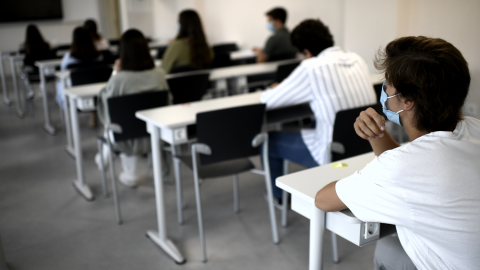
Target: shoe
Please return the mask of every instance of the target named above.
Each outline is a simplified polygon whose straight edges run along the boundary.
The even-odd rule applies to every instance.
[[[139,180],[139,178],[137,177],[132,177],[128,175],[124,172],[121,172],[118,177],[120,183],[125,186],[130,188],[134,188],[137,187]]]

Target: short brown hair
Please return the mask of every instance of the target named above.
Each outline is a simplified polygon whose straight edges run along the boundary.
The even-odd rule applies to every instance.
[[[306,49],[314,56],[316,56],[325,49],[334,46],[334,39],[327,26],[322,23],[319,19],[307,19],[302,22],[292,30],[290,37],[292,45],[299,51],[302,52]]]
[[[450,43],[440,38],[430,38],[423,36],[411,36],[398,38],[389,43],[384,50],[379,50],[375,59],[375,67],[385,74],[386,81],[396,89],[400,96],[415,103],[415,109],[414,124],[417,129],[424,131],[445,131],[453,129],[459,121],[463,119],[462,108],[468,92],[471,79],[467,63],[460,51]]]

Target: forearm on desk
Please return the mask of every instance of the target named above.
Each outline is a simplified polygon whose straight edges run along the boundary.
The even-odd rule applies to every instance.
[[[381,155],[384,151],[391,150],[400,146],[391,136],[385,129],[383,132],[384,136],[380,138],[375,139],[375,138],[370,139],[369,141],[376,156],[377,156]]]
[[[347,206],[341,201],[336,192],[335,186],[338,181],[335,181],[330,183],[320,190],[317,193],[315,197],[315,206],[325,212],[341,211],[347,208]]]

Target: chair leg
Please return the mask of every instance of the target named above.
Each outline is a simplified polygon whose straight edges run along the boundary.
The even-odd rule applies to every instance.
[[[339,262],[338,253],[337,238],[335,233],[333,232],[331,232],[332,242],[333,259],[334,264]]]
[[[288,203],[289,193],[284,190],[283,189],[282,198],[282,211],[281,222],[281,226],[285,228],[288,226],[287,222],[288,218]],[[287,175],[289,172],[289,161],[285,159],[283,162],[284,162],[283,167],[284,168],[283,175]]]
[[[202,211],[201,202],[200,188],[198,175],[195,171],[194,174],[194,181],[196,198],[197,212],[198,219],[199,233],[202,251],[203,262],[207,261],[206,251],[206,247],[204,234],[203,225]]]
[[[280,243],[279,242],[278,231],[276,220],[276,215],[274,207],[273,196],[273,191],[271,179],[270,172],[268,157],[268,139],[267,137],[267,141],[263,143],[263,160],[265,175],[265,181],[268,199],[268,203],[271,225],[273,242],[276,244]]]
[[[105,174],[105,170],[103,160],[104,160],[103,153],[103,143],[99,138],[98,143],[98,149],[100,157],[100,164],[102,176],[102,182],[104,197],[107,198],[108,198],[108,189]]]
[[[238,176],[236,173],[233,177],[233,183],[234,201],[234,209],[235,213],[239,213],[239,203],[238,186]]]
[[[113,161],[113,152],[110,142],[109,145],[109,154],[110,170],[112,185],[112,186],[114,201],[116,212],[117,221],[119,225],[122,224],[122,220],[119,202],[118,199],[117,186],[115,174],[115,169]]]

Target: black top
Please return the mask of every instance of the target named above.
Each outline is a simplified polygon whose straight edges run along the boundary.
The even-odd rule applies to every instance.
[[[292,59],[296,55],[297,51],[291,44],[290,38],[290,34],[287,28],[278,29],[273,35],[269,37],[264,48],[263,53],[267,55],[270,60],[280,55],[284,56],[285,55],[291,55]]]

